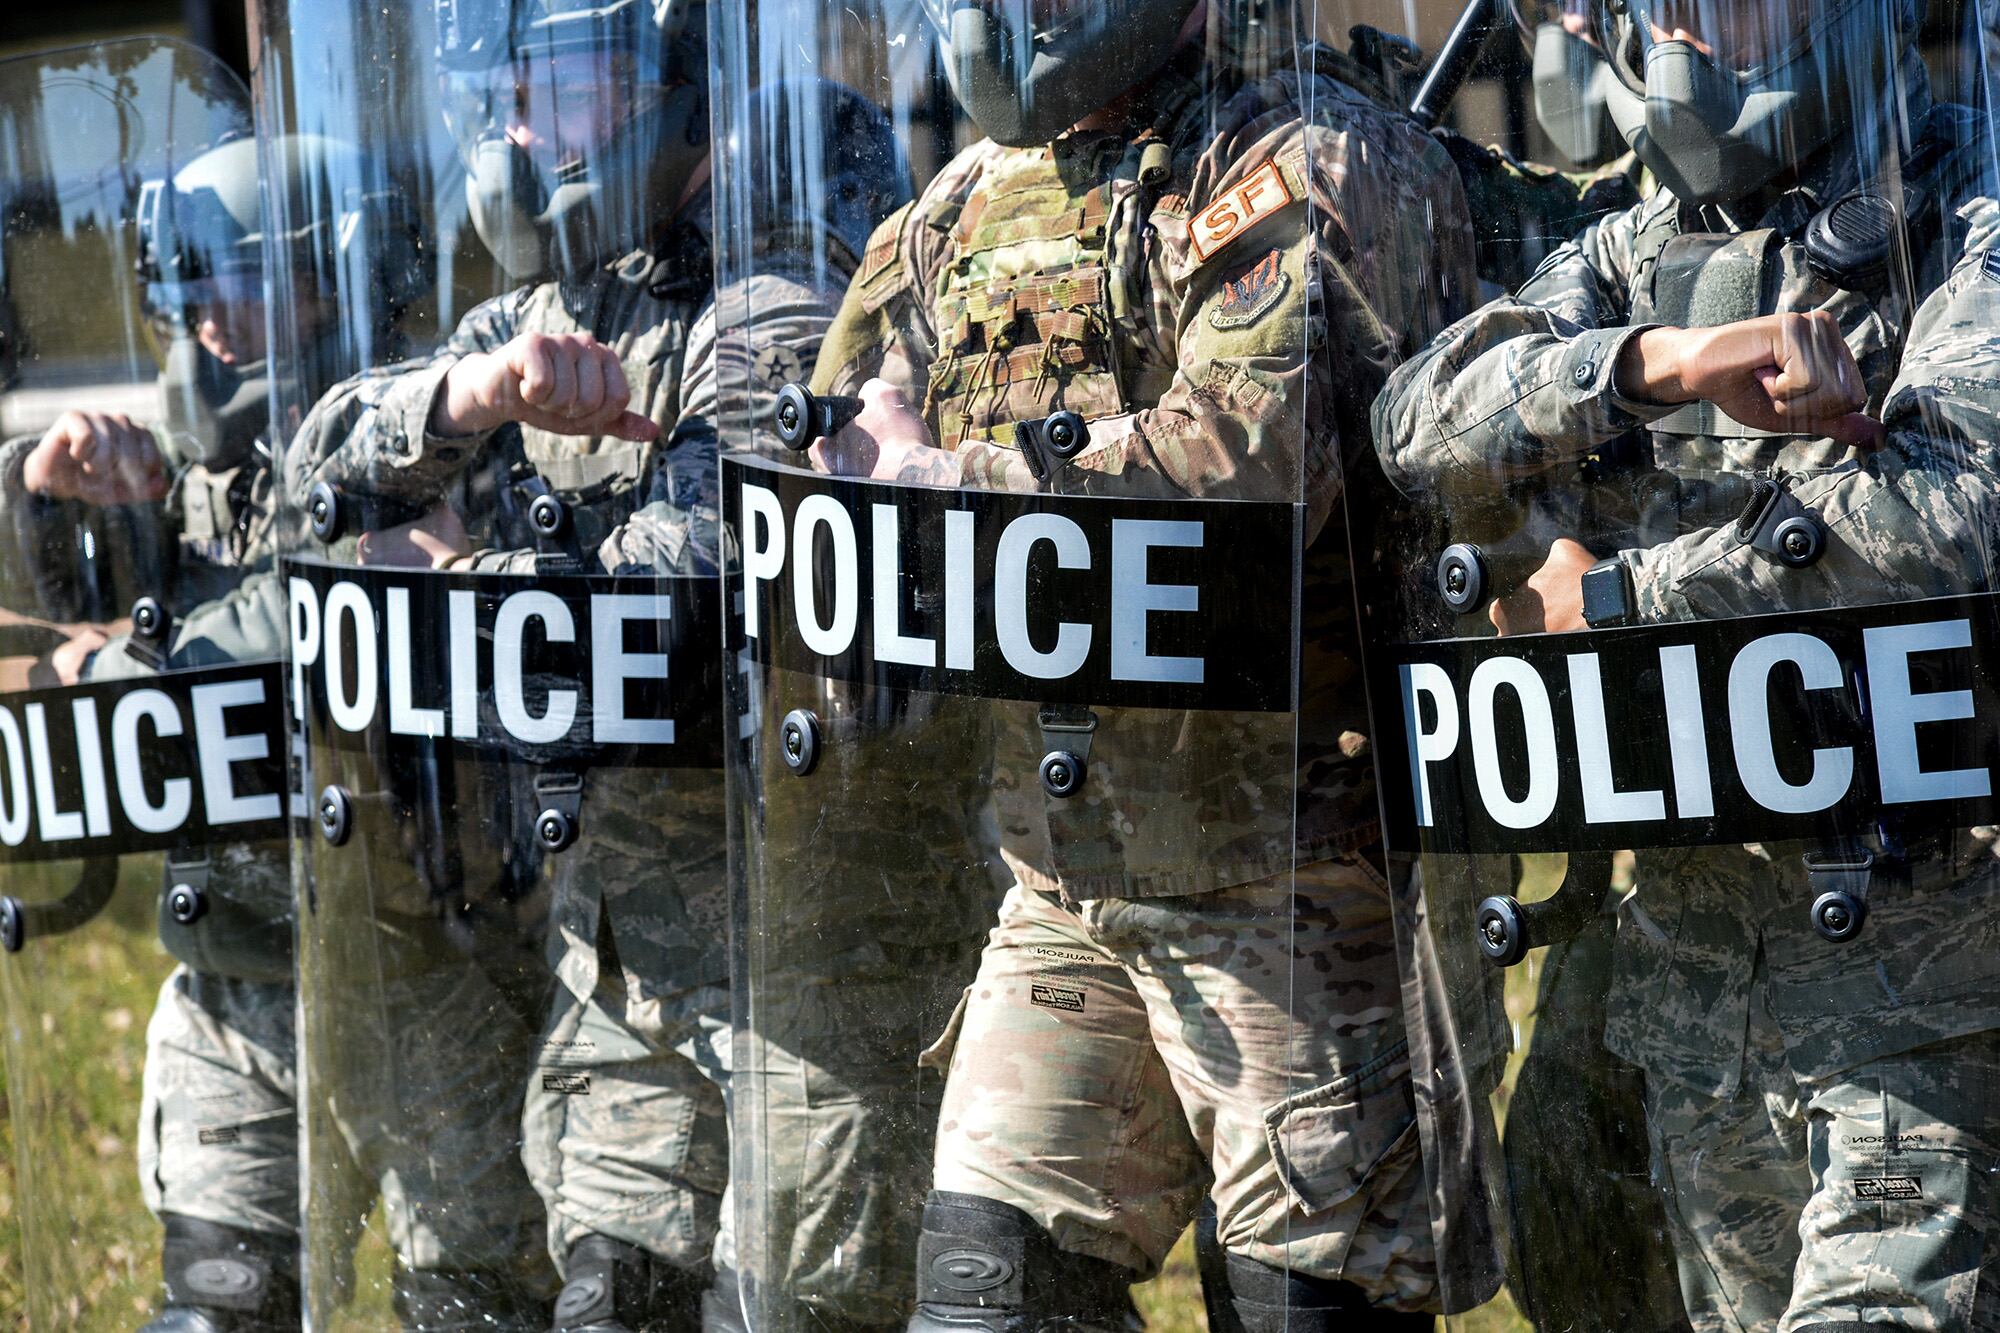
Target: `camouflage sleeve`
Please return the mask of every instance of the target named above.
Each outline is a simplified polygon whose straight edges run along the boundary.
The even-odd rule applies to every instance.
[[[1442,150],[1412,123],[1351,92],[1322,91],[1313,122],[1257,119],[1214,145],[1195,170],[1185,218],[1156,212],[1159,240],[1151,273],[1162,326],[1173,330],[1176,363],[1172,384],[1154,407],[1090,422],[1091,443],[1058,476],[1062,490],[1076,494],[1307,500],[1314,532],[1339,498],[1343,448],[1366,440],[1365,406],[1391,366],[1466,304],[1475,288],[1462,188]],[[974,441],[960,450],[965,485],[1020,490],[1036,488],[1018,451]]]
[[[1579,460],[1593,447],[1676,409],[1626,398],[1617,392],[1613,372],[1626,342],[1649,326],[1627,326],[1631,258],[1638,233],[1656,209],[1672,206],[1671,196],[1660,193],[1632,209],[1595,224],[1550,256],[1517,294],[1491,302],[1455,324],[1395,371],[1373,409],[1374,433],[1385,470],[1398,487],[1413,495],[1461,486],[1487,494],[1509,481]]]
[[[1947,280],[1921,305],[1911,325],[1908,347],[1883,407],[1887,445],[1799,479],[1793,493],[1824,522],[1829,540],[1823,558],[1804,570],[1788,569],[1740,542],[1731,527],[1705,530],[1658,547],[1621,553],[1633,573],[1636,609],[1649,620],[1710,619],[1772,611],[1874,603],[1993,590],[2000,584],[1994,553],[2000,542],[2000,340],[2000,203],[1982,198],[1964,209],[1974,237]]]
[[[450,369],[465,356],[503,346],[518,330],[518,312],[530,289],[522,289],[484,302],[467,313],[444,346],[430,356],[364,372],[333,387],[315,404],[284,454],[288,494],[300,501],[313,485],[324,480],[342,490],[419,504],[443,495],[481,451],[486,437],[439,437],[428,431],[432,408]]]
[[[278,572],[267,568],[247,578],[234,590],[176,617],[168,657],[168,669],[179,670],[279,659],[285,651],[286,587]],[[111,639],[92,656],[87,674],[90,680],[126,679],[154,674],[151,669],[125,651],[129,635]]]
[[[801,276],[785,273],[781,262],[714,296],[691,327],[677,415],[648,480],[645,504],[607,537],[597,550],[598,572],[641,574],[714,574],[717,570],[719,511],[717,461],[720,450],[775,447],[761,428],[771,417],[779,389],[800,378],[817,353],[831,319],[834,298]],[[481,551],[454,563],[453,568],[518,573],[534,572],[533,550]]]
[[[1482,144],[1446,127],[1431,132],[1451,157],[1465,190],[1474,230],[1477,268],[1486,300],[1522,286],[1556,246],[1608,214],[1631,208],[1640,201],[1628,170],[1608,170],[1592,173],[1566,173],[1518,158],[1495,146]]]
[[[843,298],[812,363],[811,387],[814,392],[853,395],[870,378],[882,378],[918,398],[927,380],[936,338],[920,296],[926,289],[919,271],[924,254],[925,224],[931,202],[947,196],[951,168],[925,191],[923,198],[896,211],[872,233],[862,263]]]

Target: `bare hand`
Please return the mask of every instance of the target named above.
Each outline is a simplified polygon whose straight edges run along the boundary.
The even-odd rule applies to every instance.
[[[1616,371],[1620,392],[1631,398],[1660,403],[1708,400],[1745,425],[1787,434],[1822,435],[1862,448],[1880,447],[1884,433],[1881,423],[1861,413],[1868,399],[1861,372],[1832,315],[1824,311],[1769,315],[1711,328],[1684,329],[1665,327],[1648,330],[1627,344]]]
[[[163,499],[169,490],[166,461],[151,432],[124,414],[76,411],[63,412],[33,448],[24,463],[23,480],[29,493],[76,501],[98,506],[151,502]]]
[[[1568,538],[1559,538],[1552,543],[1546,562],[1512,595],[1492,602],[1488,617],[1502,636],[1547,632],[1570,632],[1586,628],[1582,604],[1582,575],[1597,562],[1597,557],[1581,544]]]
[[[60,682],[66,686],[79,683],[92,655],[109,642],[109,637],[100,627],[86,626],[51,652],[48,659],[50,667]]]
[[[948,451],[935,448],[927,426],[896,386],[878,378],[864,382],[859,395],[864,404],[863,410],[839,432],[814,444],[808,452],[816,466],[827,473],[921,484],[956,486],[961,481],[958,459]]]
[[[385,530],[364,532],[357,541],[357,559],[363,565],[417,568],[440,568],[470,551],[469,538],[457,513],[450,506],[441,506],[418,519]]]
[[[657,423],[628,409],[632,393],[617,353],[585,334],[550,336],[526,332],[493,352],[467,355],[451,367],[432,412],[431,432],[446,437],[483,434],[511,421],[564,435],[583,436],[608,435],[641,443],[658,435]]]

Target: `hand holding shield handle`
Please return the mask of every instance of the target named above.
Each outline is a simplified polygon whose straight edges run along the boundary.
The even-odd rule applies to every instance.
[[[819,439],[832,436],[858,416],[863,409],[863,400],[858,397],[814,394],[802,384],[793,383],[785,386],[778,395],[774,418],[778,438],[790,451],[803,452]]]

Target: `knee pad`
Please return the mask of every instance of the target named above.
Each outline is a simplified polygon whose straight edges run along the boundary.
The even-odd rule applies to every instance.
[[[681,1269],[662,1261],[643,1248],[607,1236],[590,1234],[571,1247],[566,1268],[568,1277],[554,1307],[554,1333],[638,1333],[699,1333],[704,1290],[711,1284],[708,1270]]]
[[[159,1316],[145,1325],[141,1333],[288,1333],[299,1328],[301,1316],[296,1239],[263,1233],[166,1212],[161,1218],[164,1230],[162,1265],[167,1300]]]
[[[1374,1306],[1360,1287],[1344,1280],[1316,1278],[1266,1265],[1248,1257],[1224,1252],[1218,1241],[1212,1208],[1205,1208],[1196,1230],[1197,1260],[1211,1333],[1431,1333],[1436,1321],[1432,1314],[1399,1312]]]
[[[918,1310],[908,1326],[909,1333],[1051,1333],[1056,1330],[1124,1333],[1131,1308],[1129,1289],[1136,1275],[1121,1265],[1065,1251],[1026,1213],[1007,1204],[971,1195],[932,1190],[925,1203],[918,1261]]]
[[[546,1333],[548,1306],[528,1296],[515,1281],[491,1272],[463,1269],[410,1270],[399,1265],[393,1279],[393,1307],[405,1333],[456,1333],[477,1330],[481,1333]]]

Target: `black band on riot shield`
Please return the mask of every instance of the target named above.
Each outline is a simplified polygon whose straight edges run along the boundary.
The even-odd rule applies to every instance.
[[[723,459],[724,520],[739,560],[729,577],[743,598],[742,631],[750,658],[761,665],[905,691],[1041,702],[1281,713],[1294,707],[1294,591],[1299,515],[1291,504],[1232,501],[1133,501],[900,486],[809,474],[746,457]]]
[[[1404,644],[1377,656],[1371,682],[1386,742],[1377,747],[1390,840],[1399,849],[1457,853],[1617,849],[1846,837],[1873,830],[1893,839],[2000,821],[1992,773],[2000,757],[2000,595],[1977,596],[1565,634]]]
[[[0,864],[74,859],[282,838],[285,834],[281,665],[275,662],[175,672],[147,678],[0,694]]]
[[[358,748],[371,732],[529,760],[660,768],[722,766],[719,580],[699,577],[524,576],[348,566],[297,558],[285,560],[294,708],[316,736],[337,748]]]

